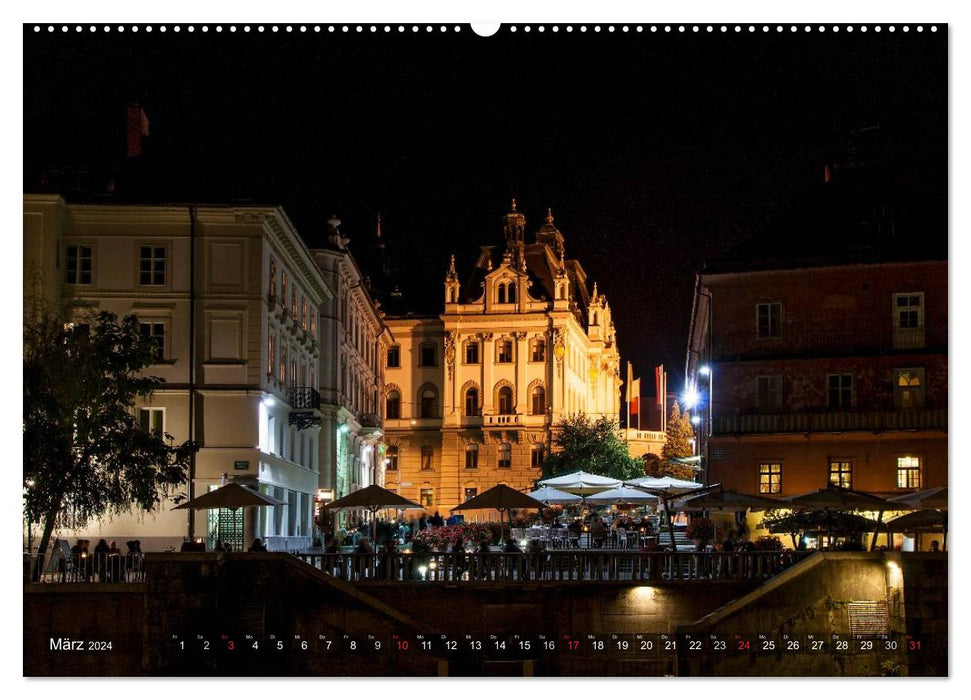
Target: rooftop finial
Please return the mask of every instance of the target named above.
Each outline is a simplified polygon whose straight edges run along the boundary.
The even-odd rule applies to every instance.
[[[547,216],[546,217],[546,221],[548,224],[552,224],[554,220],[554,218],[552,214],[551,208],[548,208]]]
[[[597,300],[598,296],[598,291],[597,282],[594,282],[593,291],[592,296],[594,301]]]
[[[517,206],[516,199],[512,197],[511,206],[511,211],[516,212],[517,210]]]
[[[376,238],[380,240],[381,238],[381,216],[380,212],[378,212],[377,217]]]
[[[450,258],[450,261],[448,273],[451,277],[456,275],[455,262],[455,256],[453,253]]]

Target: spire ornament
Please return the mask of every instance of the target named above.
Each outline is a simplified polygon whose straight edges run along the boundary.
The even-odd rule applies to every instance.
[[[549,224],[553,224],[554,220],[554,218],[552,214],[551,208],[548,208],[548,210],[546,218],[546,223]]]

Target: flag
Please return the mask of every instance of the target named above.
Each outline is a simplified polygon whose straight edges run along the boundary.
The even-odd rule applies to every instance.
[[[639,430],[640,422],[639,408],[640,390],[640,377],[632,382],[631,387],[629,403],[629,409],[630,413],[637,417],[636,419],[632,419]]]
[[[663,394],[663,365],[655,366],[655,379],[656,405],[663,405],[665,400]]]
[[[141,106],[136,103],[130,103],[126,109],[126,138],[127,146],[126,153],[129,158],[141,155],[143,137],[149,135],[149,122],[146,114]]]

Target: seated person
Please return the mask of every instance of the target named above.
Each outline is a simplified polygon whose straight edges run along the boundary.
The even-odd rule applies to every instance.
[[[518,545],[514,539],[511,538],[506,541],[504,549],[505,553],[522,553],[522,549]]]
[[[266,552],[268,551],[265,545],[260,538],[255,538],[248,551],[253,552]]]

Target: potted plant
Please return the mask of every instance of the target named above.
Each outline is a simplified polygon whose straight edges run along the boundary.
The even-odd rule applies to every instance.
[[[714,524],[708,518],[702,517],[692,519],[686,530],[686,537],[694,541],[697,550],[703,550],[713,539],[715,532]]]

